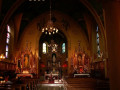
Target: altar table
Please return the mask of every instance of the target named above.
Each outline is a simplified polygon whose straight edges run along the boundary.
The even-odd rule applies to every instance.
[[[74,74],[74,77],[90,77],[90,74],[83,73],[81,74]]]
[[[24,73],[25,74],[17,74],[16,78],[17,76],[17,78],[20,77],[29,77],[33,78],[33,75],[32,74],[28,74]]]

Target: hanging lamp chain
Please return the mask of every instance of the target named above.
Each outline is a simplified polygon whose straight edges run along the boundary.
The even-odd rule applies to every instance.
[[[51,0],[50,1],[50,22],[51,20]]]

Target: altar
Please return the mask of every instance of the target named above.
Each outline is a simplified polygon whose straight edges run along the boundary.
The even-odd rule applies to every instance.
[[[71,74],[75,76],[73,77],[90,77],[90,73],[89,75],[90,71],[90,57],[85,51],[81,49],[80,44],[80,42],[78,42],[78,48],[76,48],[72,56],[71,55],[71,60],[70,64],[72,64],[70,66],[71,70]]]
[[[46,79],[44,80],[47,80],[51,78],[54,80],[59,78],[59,74],[45,74],[44,78]]]
[[[28,77],[33,78],[33,75],[37,75],[37,65],[38,57],[36,56],[36,52],[34,55],[33,53],[29,47],[28,46],[27,44],[26,48],[21,51],[19,51],[18,56],[17,54],[15,58],[16,68],[16,74],[17,74],[16,78],[21,77]]]

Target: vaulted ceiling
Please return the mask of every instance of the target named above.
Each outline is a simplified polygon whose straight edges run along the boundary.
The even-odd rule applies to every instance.
[[[37,16],[45,12],[51,10],[49,9],[50,5],[50,0],[21,0],[21,2],[23,2],[13,13],[11,17],[11,18],[15,16],[15,15],[19,13],[23,13],[23,16],[21,21],[20,32],[22,32],[27,24],[33,19]],[[86,6],[84,6],[80,1],[82,0],[51,0],[52,4],[52,10],[55,10],[60,11],[67,14],[68,15],[78,22],[85,31],[86,34],[88,34],[87,30],[86,29],[85,21],[83,17],[83,13],[86,13],[92,16],[93,17],[92,15]],[[9,10],[14,4],[17,1],[15,0],[1,0],[2,5],[1,3],[0,16],[0,26],[3,21],[5,16]],[[97,13],[101,18],[102,20],[102,6],[100,2],[96,0],[88,0],[88,1],[96,11]],[[54,17],[53,17],[54,19],[56,18]]]

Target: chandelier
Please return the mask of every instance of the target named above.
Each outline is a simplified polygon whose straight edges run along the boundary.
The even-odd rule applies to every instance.
[[[51,0],[50,1],[50,19],[47,23],[45,27],[42,28],[42,32],[49,35],[53,34],[58,33],[58,30],[55,26],[54,28],[53,21],[51,19]]]

